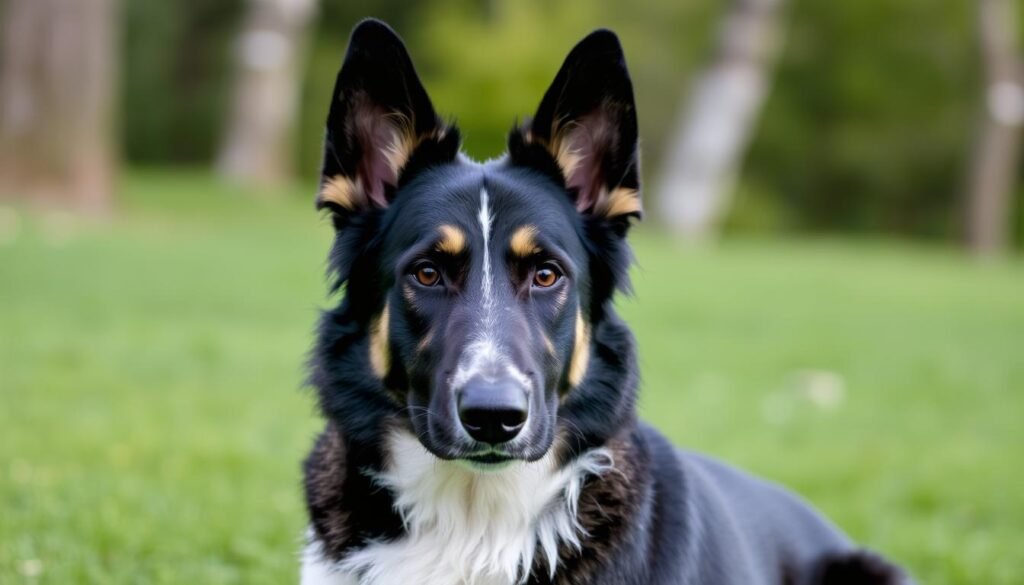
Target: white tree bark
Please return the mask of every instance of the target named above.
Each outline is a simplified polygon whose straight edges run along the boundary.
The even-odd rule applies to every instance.
[[[770,86],[772,71],[782,38],[782,16],[785,0],[732,0],[725,13],[713,61],[698,78],[688,99],[682,106],[656,182],[657,202],[665,221],[675,233],[687,239],[700,240],[714,236],[729,205],[736,176]]]
[[[1018,171],[1017,165],[1020,148],[1021,129],[1024,124],[1024,87],[1022,83],[1022,64],[1018,35],[1018,16],[1016,0],[976,0],[978,27],[985,86],[985,109],[979,124],[978,138],[973,155],[967,195],[967,239],[970,250],[981,257],[1003,253],[1009,246],[1012,198]]]
[[[249,8],[237,45],[237,69],[233,105],[218,157],[217,166],[219,172],[229,178],[253,184],[274,184],[289,178],[292,171],[291,140],[297,114],[304,52],[310,22],[316,10],[316,0],[249,0]]]
[[[91,213],[105,213],[111,205],[117,158],[113,144],[113,118],[117,69],[117,0],[6,0],[2,13],[2,44],[0,48],[0,198],[18,197],[49,205],[56,205]]]

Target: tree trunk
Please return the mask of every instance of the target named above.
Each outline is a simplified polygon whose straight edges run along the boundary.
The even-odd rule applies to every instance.
[[[6,0],[0,24],[3,28],[0,61],[0,198],[19,198],[91,213],[104,213],[111,207],[117,160],[113,139],[113,118],[116,80],[117,0]]]
[[[990,256],[1005,252],[1009,244],[1012,197],[1016,182],[1021,128],[1024,123],[1024,88],[1022,84],[1022,62],[1019,49],[1016,0],[977,0],[979,35],[985,87],[985,110],[979,124],[978,138],[973,156],[967,195],[967,241],[969,249],[978,256]]]
[[[292,172],[291,139],[297,113],[304,50],[310,21],[316,9],[316,0],[249,0],[249,9],[239,39],[237,50],[238,66],[233,106],[217,163],[219,172],[228,178],[254,184],[275,184],[289,178]]]
[[[730,202],[736,176],[769,89],[771,76],[782,35],[782,16],[785,0],[733,0],[726,11],[713,61],[697,80],[688,101],[684,103],[661,166],[660,177],[656,184],[659,205],[665,220],[675,233],[687,239],[699,240],[714,236]]]

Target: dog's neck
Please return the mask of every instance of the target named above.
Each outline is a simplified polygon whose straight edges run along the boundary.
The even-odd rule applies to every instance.
[[[518,462],[500,471],[479,471],[433,457],[409,432],[399,431],[390,437],[386,469],[373,479],[391,491],[405,527],[406,536],[391,542],[371,545],[347,556],[340,565],[343,571],[361,575],[361,583],[378,585],[420,583],[435,585],[468,583],[483,584],[509,584],[525,581],[538,557],[552,577],[558,565],[559,546],[580,547],[581,528],[577,518],[577,504],[583,482],[590,475],[600,475],[612,469],[611,454],[605,449],[591,450],[564,466],[558,466],[553,453],[534,463]]]
[[[310,503],[314,526],[304,562],[339,576],[348,575],[350,580],[330,581],[374,585],[422,583],[432,585],[502,585],[526,582],[533,576],[545,582],[556,582],[556,572],[600,552],[609,542],[589,542],[588,534],[616,516],[631,500],[627,486],[634,462],[628,461],[614,467],[617,457],[630,455],[625,440],[607,448],[589,450],[562,466],[553,452],[535,463],[521,462],[497,472],[482,472],[434,457],[407,431],[393,432],[387,444],[384,469],[369,474],[380,492],[389,492],[403,527],[399,534],[359,537],[369,527],[352,525],[352,510],[334,510],[333,522],[323,522],[324,509],[317,509],[314,501],[342,503],[342,482],[332,487],[325,477],[309,479],[311,465],[307,462],[307,487],[312,483],[327,491],[312,495]],[[311,457],[323,461],[328,454],[335,467],[338,463],[339,437],[325,442],[323,437]]]

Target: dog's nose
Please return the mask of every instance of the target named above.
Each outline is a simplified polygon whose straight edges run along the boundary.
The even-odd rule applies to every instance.
[[[505,443],[515,438],[524,426],[528,415],[528,402],[526,394],[521,385],[512,380],[500,380],[492,382],[477,378],[469,381],[461,391],[458,401],[458,412],[461,423],[471,437],[481,442],[492,444]]]

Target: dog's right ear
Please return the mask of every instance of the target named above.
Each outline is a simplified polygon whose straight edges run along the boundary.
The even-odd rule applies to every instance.
[[[397,188],[409,179],[415,169],[453,160],[458,153],[460,138],[456,128],[445,124],[439,119],[417,74],[403,42],[391,28],[382,22],[369,18],[358,24],[352,32],[345,60],[338,74],[327,121],[320,189],[316,202],[318,209],[328,208],[338,217],[384,208],[390,203]]]

